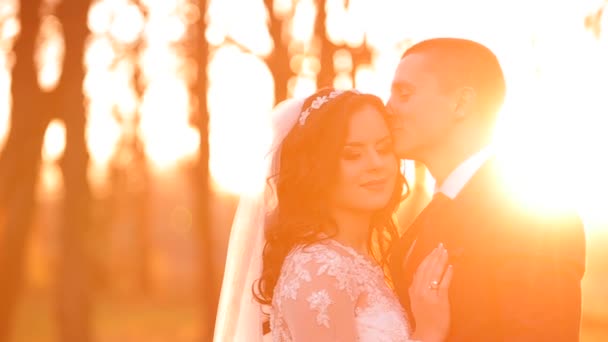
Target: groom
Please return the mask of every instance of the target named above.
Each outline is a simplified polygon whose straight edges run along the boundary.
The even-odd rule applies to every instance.
[[[496,56],[485,46],[468,40],[451,38],[438,38],[417,43],[405,52],[395,73],[391,95],[387,106],[391,114],[395,148],[400,158],[420,161],[427,166],[437,183],[436,195],[394,247],[390,270],[398,294],[412,321],[408,292],[415,270],[426,255],[441,242],[445,245],[454,271],[449,292],[451,311],[451,324],[448,341],[578,341],[581,310],[581,292],[580,283],[585,267],[585,239],[581,221],[575,214],[545,215],[519,202],[508,191],[500,177],[490,144],[497,115],[505,96],[505,80]]]

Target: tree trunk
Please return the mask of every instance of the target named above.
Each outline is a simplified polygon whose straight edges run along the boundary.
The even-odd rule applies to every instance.
[[[46,106],[47,99],[39,87],[34,59],[35,40],[40,26],[38,14],[41,0],[28,0],[21,3],[19,16],[21,31],[15,43],[14,50],[16,62],[12,71],[11,93],[12,97],[11,126],[5,146],[0,156],[0,205],[3,210],[3,226],[0,231],[0,267],[3,276],[0,285],[0,341],[7,341],[10,337],[17,300],[23,284],[25,247],[31,229],[35,206],[35,196],[39,172],[41,151],[45,129],[51,119],[47,112],[42,111]]]
[[[149,221],[150,195],[150,171],[144,149],[144,144],[138,133],[141,120],[141,105],[140,110],[132,122],[123,123],[123,134],[127,133],[127,142],[124,146],[133,157],[131,165],[120,165],[123,176],[131,186],[126,187],[126,196],[132,201],[133,207],[135,234],[136,261],[137,285],[142,294],[150,295],[152,288],[150,269],[151,249],[151,226]],[[132,62],[135,66],[133,75],[137,97],[141,101],[145,92],[145,77],[138,63],[138,59],[144,47],[143,36],[138,44],[134,44],[130,53]],[[146,13],[144,9],[140,6],[141,13]]]
[[[318,7],[314,30],[316,38],[320,40],[320,71],[317,77],[317,88],[329,87],[333,87],[333,85],[336,74],[334,67],[334,54],[339,48],[328,39],[326,31],[326,22],[327,18],[326,7],[326,0],[321,0],[317,2]]]
[[[91,195],[87,177],[88,156],[85,133],[86,119],[83,89],[84,71],[83,58],[86,38],[88,33],[87,24],[87,17],[90,1],[82,0],[64,0],[58,10],[58,16],[63,26],[65,41],[65,54],[62,73],[55,94],[57,106],[66,128],[66,147],[61,164],[65,191],[64,195],[63,220],[60,232],[60,247],[57,274],[56,298],[59,340],[66,342],[86,342],[92,339],[90,326],[91,304],[91,287],[89,275],[88,234],[91,224]]]
[[[195,42],[192,48],[197,64],[197,74],[196,81],[193,87],[193,93],[196,94],[197,107],[193,109],[193,120],[199,131],[200,139],[199,152],[192,179],[195,196],[193,222],[198,236],[200,251],[200,284],[202,312],[201,341],[212,341],[215,323],[215,318],[219,295],[219,291],[213,257],[213,232],[211,232],[209,202],[210,193],[209,178],[209,146],[207,96],[208,87],[207,74],[209,46],[205,37],[206,25],[205,17],[208,5],[207,0],[198,0],[198,4],[201,14],[197,23],[193,24]]]
[[[372,55],[371,51],[368,46],[366,40],[364,40],[363,44],[355,48],[351,48],[349,49],[351,53],[353,63],[353,67],[351,71],[351,75],[353,82],[354,87],[357,87],[356,78],[356,74],[357,70],[360,66],[369,65],[371,64]]]
[[[135,156],[132,167],[133,174],[126,176],[133,178],[130,183],[135,185],[130,191],[129,197],[133,197],[134,212],[133,212],[137,237],[136,236],[137,266],[137,283],[140,293],[147,295],[152,294],[153,286],[150,273],[152,233],[151,230],[149,206],[150,200],[150,179],[149,168],[142,143],[137,136],[134,136],[133,149]]]
[[[265,5],[270,19],[269,28],[270,34],[273,40],[274,48],[267,61],[268,66],[273,76],[274,86],[275,104],[276,104],[286,99],[288,95],[288,83],[293,74],[290,65],[290,58],[288,50],[288,47],[283,38],[283,23],[273,12],[274,0],[264,0]]]

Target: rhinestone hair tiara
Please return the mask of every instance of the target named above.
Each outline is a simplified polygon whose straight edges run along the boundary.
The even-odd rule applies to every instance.
[[[349,90],[335,90],[327,95],[319,96],[314,99],[309,107],[308,107],[303,111],[301,113],[298,121],[301,126],[305,124],[307,119],[311,113],[312,110],[321,108],[321,106],[333,99],[346,92],[352,92],[356,94],[360,94],[359,90],[353,89]]]

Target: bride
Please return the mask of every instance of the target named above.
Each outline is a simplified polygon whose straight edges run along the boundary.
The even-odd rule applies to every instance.
[[[268,166],[266,191],[261,195],[242,199],[234,219],[217,317],[214,341],[262,341],[264,337],[277,341],[442,341],[446,338],[450,322],[447,292],[453,271],[447,264],[447,252],[441,245],[428,255],[417,271],[410,293],[416,329],[412,330],[385,271],[390,255],[390,241],[397,238],[397,229],[391,218],[401,198],[404,180],[399,171],[399,162],[392,149],[392,140],[387,125],[384,105],[379,98],[353,90],[343,91],[326,88],[303,100],[288,100],[280,104],[273,113],[274,137]]]

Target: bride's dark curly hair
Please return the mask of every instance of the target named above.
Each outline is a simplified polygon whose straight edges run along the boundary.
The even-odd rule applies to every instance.
[[[267,181],[276,192],[276,208],[267,221],[265,229],[265,244],[263,252],[263,267],[261,277],[254,283],[253,290],[255,298],[262,304],[270,304],[286,256],[296,245],[307,245],[337,235],[337,228],[329,215],[328,199],[338,176],[339,163],[348,131],[349,121],[352,113],[364,106],[372,106],[382,113],[386,115],[386,110],[381,99],[373,95],[347,91],[324,103],[317,109],[313,108],[303,124],[297,123],[284,140],[281,148],[279,171]],[[390,242],[397,237],[397,229],[392,217],[402,197],[405,180],[400,173],[392,195],[386,206],[373,215],[369,236],[368,247],[376,261],[385,267],[388,263]],[[305,100],[302,109],[310,108],[314,100],[320,96],[328,96],[334,89],[326,88],[320,90]],[[332,231],[327,231],[327,227],[333,227]]]

